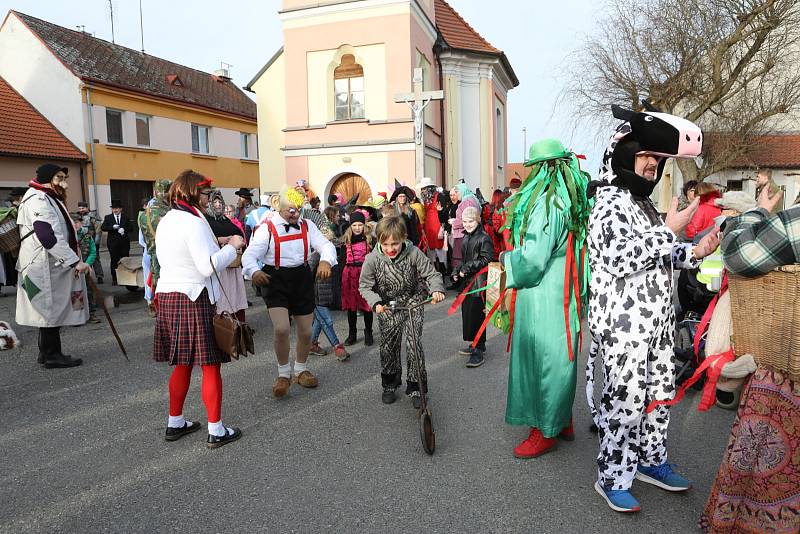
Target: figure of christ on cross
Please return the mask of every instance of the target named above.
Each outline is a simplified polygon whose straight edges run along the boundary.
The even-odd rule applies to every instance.
[[[413,93],[402,93],[395,96],[395,103],[406,103],[412,111],[415,130],[415,181],[419,182],[425,174],[424,171],[424,128],[423,111],[432,100],[444,100],[444,93],[442,90],[434,91],[423,91],[423,76],[421,68],[415,68],[414,71],[413,81],[414,89]]]

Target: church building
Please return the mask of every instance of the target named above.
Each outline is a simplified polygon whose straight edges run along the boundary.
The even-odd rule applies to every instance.
[[[332,192],[341,192],[348,198],[358,192],[362,202],[380,192],[390,192],[396,182],[413,187],[424,175],[447,188],[462,179],[489,198],[494,188],[504,186],[507,151],[507,93],[520,83],[504,53],[484,39],[445,0],[348,0],[321,2],[314,0],[283,0],[281,12],[284,44],[245,88],[256,93],[261,191],[274,191],[302,179],[324,200]]]

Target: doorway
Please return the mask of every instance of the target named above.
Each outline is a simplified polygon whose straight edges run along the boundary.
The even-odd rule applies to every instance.
[[[355,195],[358,194],[357,204],[362,205],[372,196],[372,192],[368,183],[364,178],[357,174],[351,173],[347,173],[339,176],[330,187],[330,194],[341,193],[344,197],[346,203]]]
[[[135,231],[128,233],[130,241],[138,241],[138,214],[142,206],[143,202],[152,198],[154,182],[150,181],[118,180],[110,180],[110,192],[112,200],[120,200],[123,207],[123,213],[132,221]]]

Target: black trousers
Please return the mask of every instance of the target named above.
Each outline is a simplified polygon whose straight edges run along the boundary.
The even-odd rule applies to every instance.
[[[485,312],[485,303],[482,297],[479,295],[471,295],[466,297],[462,305],[462,326],[463,340],[472,343],[486,317]],[[486,340],[486,330],[484,330],[480,337],[476,348],[485,352]]]
[[[49,356],[56,356],[62,354],[60,335],[60,327],[40,327],[38,342],[40,355],[44,356],[46,358]]]
[[[349,329],[348,332],[351,337],[356,337],[357,333],[357,322],[358,312],[354,310],[348,310],[348,325]],[[364,318],[365,332],[372,333],[373,327],[373,312],[363,312]]]
[[[108,246],[110,258],[111,273],[114,284],[117,284],[117,278],[116,269],[118,264],[121,259],[129,256],[130,252],[130,242],[126,241],[116,241]]]

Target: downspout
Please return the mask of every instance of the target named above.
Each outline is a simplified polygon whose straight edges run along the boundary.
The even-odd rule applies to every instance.
[[[440,102],[440,120],[441,136],[440,136],[442,147],[441,155],[442,157],[442,187],[447,190],[446,178],[447,176],[446,164],[447,144],[445,134],[445,103],[447,100],[447,95],[445,92],[445,99]],[[439,37],[433,48],[434,55],[435,55],[438,68],[438,74],[440,90],[444,90],[442,66],[440,58],[440,53],[442,49],[441,40]]]
[[[88,112],[89,131],[90,141],[90,156],[92,171],[92,179],[94,203],[95,212],[99,217],[99,200],[97,188],[95,155],[94,144],[95,139],[93,129],[93,120],[91,98],[89,86],[85,87]]]

